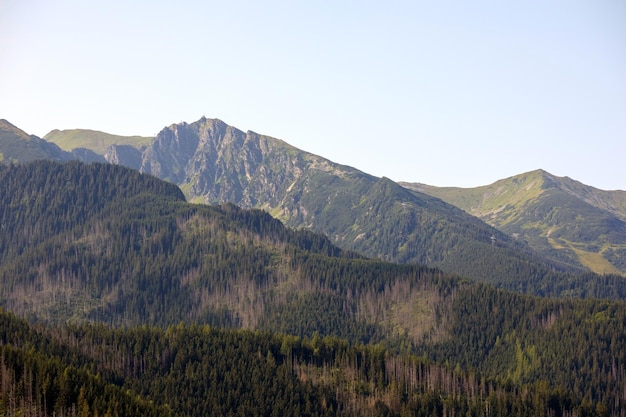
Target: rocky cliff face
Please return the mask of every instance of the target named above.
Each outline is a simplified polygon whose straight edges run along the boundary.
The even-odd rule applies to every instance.
[[[78,160],[86,163],[90,163],[95,162],[102,163],[109,162],[103,156],[98,154],[90,149],[84,148],[76,148],[71,150],[71,154]]]
[[[113,164],[125,166],[136,170],[140,170],[142,162],[142,152],[133,146],[127,145],[110,145],[104,156],[106,161]]]
[[[207,203],[229,201],[245,207],[260,206],[271,210],[277,208],[282,201],[298,200],[311,180],[303,178],[315,175],[345,177],[348,172],[352,176],[367,178],[371,177],[355,169],[339,166],[325,159],[299,150],[282,141],[249,131],[245,133],[219,120],[203,118],[196,122],[171,125],[158,134],[151,146],[144,151],[140,170],[179,184],[185,191],[190,199]]]

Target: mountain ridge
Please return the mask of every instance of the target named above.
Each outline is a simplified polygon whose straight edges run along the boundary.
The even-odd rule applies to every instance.
[[[113,145],[130,145],[137,149],[147,146],[154,138],[135,135],[130,136],[116,135],[100,131],[88,129],[73,129],[61,130],[55,129],[46,134],[42,139],[56,144],[62,149],[68,152],[78,148],[84,148],[89,149],[100,155],[104,155],[109,147]]]
[[[191,201],[209,203],[232,202],[238,205],[264,209],[290,227],[304,227],[328,235],[332,241],[346,248],[394,262],[414,262],[435,266],[476,279],[494,280],[495,274],[483,268],[474,256],[463,255],[465,262],[458,262],[460,246],[469,246],[484,256],[515,256],[512,251],[503,251],[501,247],[513,247],[525,256],[537,257],[517,242],[458,210],[425,194],[410,194],[391,180],[372,176],[354,168],[337,164],[322,157],[302,151],[281,140],[249,131],[245,133],[217,119],[202,118],[196,122],[171,125],[161,131],[144,153],[141,170],[178,184]],[[545,267],[546,272],[564,267],[556,263]],[[499,271],[499,275],[515,275],[514,271]],[[462,238],[448,239],[458,233]],[[437,232],[448,228],[445,233]]]
[[[29,135],[6,120],[0,118],[0,163],[25,162],[41,159],[48,159],[58,161],[67,161],[75,158],[70,153],[64,151],[55,144],[42,139],[34,135]]]
[[[414,262],[434,266],[474,279],[496,282],[506,287],[526,291],[553,291],[557,288],[565,288],[569,279],[558,275],[562,271],[583,271],[582,265],[569,263],[567,258],[544,259],[522,242],[514,239],[454,207],[424,193],[408,194],[398,185],[300,150],[283,141],[249,131],[245,133],[217,119],[203,118],[195,122],[174,124],[163,129],[140,155],[133,149],[116,148],[118,162],[131,161],[131,167],[173,182],[181,187],[188,199],[193,202],[214,203],[228,201],[244,207],[260,208],[267,211],[290,227],[305,228],[328,235],[334,243],[369,256],[396,262]]]
[[[583,266],[599,273],[626,274],[626,265],[623,261],[626,250],[626,191],[607,191],[588,186],[568,177],[559,177],[542,170],[535,170],[494,182],[489,185],[474,188],[438,187],[412,183],[401,183],[404,187],[435,196],[457,206],[506,233],[528,242],[536,250],[558,259]]]

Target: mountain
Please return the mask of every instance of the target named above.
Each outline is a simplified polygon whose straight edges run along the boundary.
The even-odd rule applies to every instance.
[[[54,130],[45,135],[42,139],[56,144],[62,149],[69,152],[75,149],[83,148],[91,150],[97,154],[104,155],[111,146],[118,145],[129,145],[139,150],[149,145],[153,139],[152,137],[112,135],[104,132],[86,129],[72,129],[68,130]]]
[[[411,192],[386,178],[379,178],[300,150],[280,140],[250,131],[245,133],[219,120],[203,118],[193,123],[174,124],[162,130],[142,152],[128,146],[114,157],[112,152],[105,155],[109,162],[120,163],[179,185],[190,201],[205,203],[231,202],[243,207],[264,209],[292,228],[305,228],[328,235],[335,244],[367,255],[395,262],[428,264],[475,279],[493,282],[508,288],[542,294],[585,294],[590,284],[588,278],[574,278],[562,274],[582,270],[555,260],[548,262],[523,243],[504,234],[453,206],[426,194]]]
[[[108,406],[125,415],[198,415],[217,414],[267,415],[272,408],[286,415],[405,415],[478,414],[489,408],[491,415],[623,415],[626,384],[626,303],[617,301],[543,298],[500,290],[418,265],[401,265],[370,259],[334,246],[325,236],[288,228],[263,211],[242,209],[231,204],[203,205],[187,203],[181,191],[172,184],[128,168],[107,164],[37,162],[0,167],[0,306],[30,320],[33,327],[0,310],[0,409],[11,415],[46,409],[68,415],[104,414]],[[617,283],[603,282],[602,289],[625,295],[622,278]]]
[[[152,137],[113,135],[104,132],[86,129],[72,129],[70,130],[54,130],[45,135],[44,139],[57,145],[61,148],[73,154],[75,159],[85,162],[107,162],[130,167],[135,169],[139,169],[141,164],[141,152],[150,144],[153,139]]]
[[[292,231],[264,212],[243,210],[231,204],[216,206],[188,204],[176,186],[130,169],[109,164],[57,163],[41,161],[34,163],[0,168],[0,283],[0,306],[36,321],[56,322],[96,320],[119,325],[140,324],[167,325],[187,321],[251,328],[277,328],[304,336],[317,332],[336,335],[364,342],[410,334],[413,341],[423,337],[412,322],[413,315],[397,315],[391,311],[397,305],[409,311],[421,304],[423,319],[435,326],[434,306],[419,298],[440,293],[435,287],[442,273],[416,265],[396,265],[368,259],[334,246],[326,237],[303,230]],[[401,294],[383,291],[409,285]],[[304,316],[309,327],[298,326]],[[352,294],[349,302],[342,298],[348,293]]]
[[[27,134],[4,119],[0,119],[0,163],[5,164],[9,164],[13,162],[25,162],[42,159],[58,161],[67,161],[74,158],[71,153],[65,152],[56,145],[33,135]]]
[[[406,188],[437,197],[464,210],[509,235],[526,242],[533,248],[549,257],[578,266],[583,266],[595,272],[626,275],[626,191],[606,191],[591,187],[566,177],[557,177],[541,169],[498,181],[490,185],[473,188],[436,187],[419,184],[402,183]]]

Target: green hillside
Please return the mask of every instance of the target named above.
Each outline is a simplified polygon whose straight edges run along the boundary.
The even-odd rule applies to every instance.
[[[72,155],[64,151],[57,146],[35,136],[27,134],[4,119],[0,119],[0,164],[8,164],[18,162],[27,162],[41,159],[45,159],[57,161],[65,161],[74,159]]]
[[[225,204],[217,206],[188,204],[177,187],[148,175],[116,165],[40,162],[0,168],[0,306],[36,324],[36,329],[2,312],[0,332],[0,411],[10,416],[45,409],[56,413],[115,414],[114,408],[125,415],[213,415],[268,415],[274,410],[281,415],[483,415],[488,408],[491,415],[623,415],[626,384],[626,303],[617,301],[538,298],[496,289],[415,264],[399,265],[366,258],[334,246],[326,237],[303,230],[293,231],[266,213]],[[591,283],[588,294],[626,298],[624,280],[588,275],[565,278]]]
[[[598,190],[567,178],[556,177],[544,171],[539,170],[498,181],[491,185],[469,189],[424,186],[419,184],[402,184],[408,188],[438,197],[478,217],[502,231],[520,240],[527,242],[536,250],[550,257],[587,268],[597,273],[626,275],[626,192]]]
[[[103,156],[111,145],[129,145],[137,149],[143,148],[149,145],[153,139],[152,137],[132,136],[125,136],[115,135],[99,131],[84,129],[72,129],[68,130],[54,130],[45,135],[44,139],[57,145],[64,150],[69,152],[77,148],[85,148]]]

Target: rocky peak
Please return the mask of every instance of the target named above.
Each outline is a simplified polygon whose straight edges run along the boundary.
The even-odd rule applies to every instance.
[[[104,157],[106,161],[113,164],[125,166],[133,169],[140,170],[142,163],[142,152],[136,148],[130,145],[112,145],[108,147]]]

